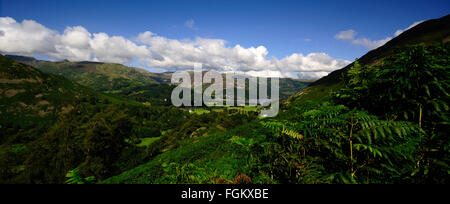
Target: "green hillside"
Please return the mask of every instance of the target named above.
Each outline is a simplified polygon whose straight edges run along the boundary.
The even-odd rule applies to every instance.
[[[312,84],[309,88],[291,97],[287,104],[276,118],[258,119],[232,126],[225,131],[209,132],[201,136],[182,140],[178,147],[163,152],[142,165],[105,180],[100,183],[176,183],[180,184],[219,183],[237,184],[246,183],[301,183],[305,184],[328,183],[449,183],[450,144],[447,132],[449,127],[450,78],[449,73],[449,16],[440,19],[428,21],[406,32],[377,50],[371,52],[342,70],[337,71]],[[214,118],[216,113],[212,111],[200,115],[207,118]]]
[[[171,73],[157,74],[121,65],[91,62],[48,62],[20,56],[0,57],[0,183],[137,184],[323,184],[449,183],[450,179],[450,141],[448,135],[450,123],[450,41],[450,15],[440,19],[427,21],[405,32],[385,45],[367,54],[347,67],[317,81],[301,92],[300,91],[312,82],[282,78],[280,90],[282,98],[295,94],[282,105],[278,116],[271,118],[258,117],[259,107],[176,108],[170,105],[169,97],[174,86],[168,83]]]
[[[181,147],[174,149],[152,158],[149,162],[115,177],[110,178],[102,182],[105,184],[170,184],[183,183],[206,183],[210,184],[231,183],[235,183],[239,184],[238,176],[252,177],[255,183],[272,182],[264,174],[250,173],[253,167],[251,161],[252,158],[248,156],[248,151],[245,146],[239,145],[239,140],[243,140],[258,139],[262,141],[268,132],[263,130],[257,123],[249,123],[229,131],[213,133],[198,138],[188,139],[184,141]]]
[[[14,61],[0,55],[0,183],[63,183],[67,172],[79,167],[80,171],[97,171],[96,177],[109,176],[118,169],[135,167],[135,162],[142,162],[136,154],[132,156],[136,158],[131,163],[123,164],[121,168],[110,166],[115,162],[123,162],[120,158],[131,161],[127,158],[120,157],[121,153],[128,151],[142,152],[146,149],[134,146],[146,138],[161,137],[161,132],[176,127],[190,115],[184,111],[173,108],[154,107],[144,106],[137,102],[101,93],[68,80],[61,76],[46,74],[30,66]],[[89,154],[84,150],[97,142],[100,149],[116,145],[107,156]],[[92,158],[102,158],[94,164],[82,165],[83,161],[90,163]],[[94,154],[102,154],[108,151],[104,150]],[[113,137],[108,140],[107,135]]]
[[[161,82],[170,82],[170,75],[158,74],[151,73],[142,69],[128,67],[120,64],[93,62],[74,62],[64,61],[54,62],[38,60],[27,57],[9,55],[8,57],[10,58],[32,66],[44,72],[62,76],[83,85],[98,91],[107,92],[114,92],[125,88],[157,84]]]
[[[8,58],[27,64],[36,68],[43,72],[61,76],[80,84],[105,93],[110,93],[141,102],[148,102],[152,104],[163,105],[170,105],[170,98],[172,90],[175,86],[170,85],[172,73],[152,73],[142,69],[129,67],[119,64],[92,62],[72,62],[64,61],[54,62],[38,60],[34,58],[21,56],[7,55]],[[285,78],[280,79],[280,98],[285,99],[307,87],[314,80],[304,80]],[[189,74],[193,75],[193,71]]]
[[[63,61],[55,62],[39,60],[31,57],[8,55],[7,57],[32,66],[43,72],[61,76],[80,84],[101,92],[116,95],[140,102],[148,102],[159,105],[167,105],[170,98],[173,87],[169,85],[171,78],[171,73],[152,73],[142,69],[129,67],[120,64],[93,62],[75,62]]]
[[[0,129],[1,133],[0,142],[0,183],[89,183],[102,181],[144,163],[163,152],[167,152],[194,141],[199,141],[203,135],[215,134],[253,120],[257,117],[247,111],[242,114],[237,110],[223,110],[204,115],[190,114],[186,110],[173,107],[146,105],[120,97],[107,95],[70,81],[63,77],[51,74],[46,74],[28,65],[0,56]],[[78,176],[83,177],[80,181]],[[155,93],[159,90],[153,89]]]
[[[103,94],[96,92],[91,89],[66,79],[64,77],[51,74],[46,74],[30,66],[12,60],[0,55],[0,103],[2,118],[3,121],[9,121],[14,123],[23,122],[21,125],[27,126],[35,123],[33,117],[38,116],[38,118],[55,119],[58,115],[70,112],[77,103],[95,101],[123,102],[130,103],[134,102]]]
[[[343,88],[338,90],[336,94],[319,102],[292,103],[275,118],[257,119],[244,123],[239,122],[229,125],[229,129],[218,131],[206,131],[202,134],[181,140],[178,146],[151,158],[144,164],[100,182],[108,184],[134,184],[138,183],[153,184],[169,183],[184,184],[221,183],[234,184],[301,183],[306,184],[329,183],[447,183],[449,179],[449,141],[447,133],[449,122],[449,59],[450,43],[445,44],[426,46],[422,44],[409,47],[404,51],[396,53],[377,66],[370,67],[355,63],[343,82]],[[211,112],[200,115],[208,121],[213,121],[217,113]],[[204,129],[201,125],[193,128],[199,131]],[[210,122],[204,128],[213,126]]]
[[[95,96],[94,91],[74,83],[62,77],[45,74],[27,65],[19,63],[0,55],[0,99],[1,131],[7,134],[2,134],[2,140],[8,139],[6,137],[19,129],[25,129],[31,126],[36,126],[53,121],[61,114],[70,112],[76,104],[76,101],[87,100]]]

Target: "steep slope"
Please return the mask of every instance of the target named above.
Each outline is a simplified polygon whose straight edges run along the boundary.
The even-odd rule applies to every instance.
[[[0,101],[1,117],[2,121],[30,123],[33,122],[28,118],[39,117],[53,117],[58,114],[70,111],[74,104],[74,101],[91,93],[89,90],[83,87],[61,77],[52,75],[45,74],[27,65],[19,63],[0,55]],[[24,117],[28,119],[18,119]]]
[[[28,65],[17,62],[0,55],[0,183],[64,183],[66,173],[80,166],[81,170],[85,169],[88,173],[94,171],[99,173],[96,178],[107,177],[131,168],[140,163],[140,157],[147,157],[142,153],[145,149],[134,146],[140,142],[140,138],[158,137],[160,132],[177,125],[187,118],[188,114],[175,108],[146,106],[133,101],[98,92],[69,80],[61,76],[44,73]],[[127,151],[133,152],[124,158],[120,154]],[[96,164],[89,163],[94,156]],[[84,151],[91,148],[97,151]],[[100,145],[93,148],[96,144]]]
[[[101,182],[103,184],[159,184],[182,183],[187,181],[178,181],[179,177],[173,176],[175,169],[183,169],[183,174],[189,175],[190,179],[189,184],[203,183],[212,184],[221,183],[221,181],[232,180],[241,174],[249,172],[248,165],[248,154],[243,147],[237,145],[231,141],[233,137],[252,138],[260,137],[266,133],[257,128],[260,126],[255,122],[250,122],[231,130],[215,132],[211,134],[207,134],[198,138],[192,138],[184,140],[181,147],[167,151],[155,157],[151,158],[148,162],[121,174],[110,178]],[[254,179],[254,183],[263,182],[264,175],[257,175]]]
[[[401,49],[409,45],[423,43],[427,45],[437,43],[447,42],[450,41],[450,15],[440,18],[426,21],[410,29],[378,48],[369,52],[358,60],[360,63],[366,65],[374,65],[380,63],[385,58],[393,54],[396,49]],[[353,66],[353,63],[342,69],[335,71],[311,84],[309,87],[290,97],[289,102],[304,102],[308,100],[319,101],[327,97],[332,91],[336,91],[343,87],[341,79],[342,74],[346,72]]]
[[[62,114],[68,113],[78,104],[105,101],[111,102],[123,100],[96,92],[88,88],[68,80],[63,77],[50,74],[46,74],[30,66],[12,60],[0,55],[0,131],[4,137],[15,134],[16,132],[33,127],[45,127],[57,119]],[[1,141],[7,138],[0,138]]]

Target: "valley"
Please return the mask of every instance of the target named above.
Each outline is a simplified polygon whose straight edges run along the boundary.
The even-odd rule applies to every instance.
[[[173,72],[156,73],[115,63],[92,62],[48,61],[17,55],[0,55],[0,183],[5,184],[393,184],[423,184],[428,183],[447,184],[450,179],[449,101],[450,69],[450,15],[423,22],[399,35],[345,67],[317,80],[280,78],[280,111],[276,117],[260,117],[261,106],[225,107],[174,107],[170,99],[176,84],[170,84]],[[249,83],[247,79],[244,86],[235,88],[248,91]],[[203,83],[203,90],[211,84]]]

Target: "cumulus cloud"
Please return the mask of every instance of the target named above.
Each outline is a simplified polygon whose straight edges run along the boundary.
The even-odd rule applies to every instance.
[[[91,35],[86,29],[80,26],[75,26],[77,27],[68,27],[64,32],[61,38],[62,43],[75,48],[85,48],[89,46]]]
[[[39,24],[34,21],[29,20],[25,20],[21,23],[17,23],[14,19],[8,17],[4,18],[0,18],[0,29],[5,33],[0,39],[1,52],[14,53],[28,55],[35,54],[39,54],[56,53],[56,49],[54,45],[56,44],[57,38],[54,37],[57,36],[57,32],[51,30]]]
[[[348,65],[349,61],[334,59],[324,53],[312,53],[305,55],[299,53],[295,53],[280,60],[274,57],[268,57],[269,52],[266,47],[262,46],[245,48],[240,45],[231,46],[227,46],[227,42],[221,39],[210,39],[198,38],[194,40],[178,40],[165,38],[157,35],[149,31],[139,34],[137,41],[144,44],[148,45],[153,57],[146,58],[140,61],[148,67],[156,67],[170,69],[174,68],[183,69],[191,69],[195,63],[202,63],[204,68],[227,72],[232,71],[243,71],[255,74],[262,73],[267,72],[275,75],[279,72],[285,73],[290,72],[303,72],[304,77],[308,75],[307,73],[320,72],[330,72]],[[314,77],[318,75],[310,74]]]
[[[99,34],[94,34],[94,36],[90,43],[90,45],[95,55],[95,60],[102,61],[122,63],[128,62],[132,62],[134,58],[142,58],[147,56],[150,54],[146,46],[139,46],[132,42],[120,36],[114,36],[110,37],[105,33],[97,33]]]
[[[388,37],[384,39],[378,40],[372,40],[364,37],[360,38],[356,38],[357,32],[354,30],[344,30],[346,31],[342,31],[336,35],[335,34],[335,39],[351,42],[352,44],[359,45],[363,46],[371,50],[374,49],[375,49],[383,45],[392,39],[391,37]]]
[[[67,59],[73,61],[97,61],[119,63],[139,62],[142,67],[156,69],[162,69],[170,71],[187,70],[193,70],[194,64],[201,63],[204,68],[224,72],[244,72],[256,76],[273,76],[299,78],[319,78],[350,63],[345,60],[335,59],[324,53],[312,53],[308,54],[296,53],[281,59],[269,56],[269,51],[265,46],[249,47],[243,47],[239,45],[230,46],[225,40],[204,38],[188,39],[179,40],[167,38],[148,31],[139,34],[133,41],[120,36],[110,36],[105,33],[91,33],[82,26],[67,27],[62,33],[50,29],[32,20],[27,20],[20,22],[8,17],[0,18],[0,30],[4,32],[0,37],[0,52],[6,54],[17,54],[31,56],[36,54],[56,60]]]
[[[26,55],[29,56],[37,54],[54,59],[68,59],[74,61],[83,61],[88,60],[121,63],[133,62],[135,58],[148,56],[149,52],[145,46],[139,46],[129,40],[119,36],[113,36],[111,37],[104,33],[93,34],[89,33],[86,29],[80,26],[71,27],[67,27],[62,34],[56,31],[50,29],[32,20],[25,20],[20,23],[9,17],[0,18],[0,29],[5,33],[0,39],[0,49],[1,53]]]
[[[414,22],[412,25],[405,29],[400,29],[395,32],[394,36],[396,37],[400,35],[404,32],[414,27],[423,22],[425,21],[417,21],[419,22]]]

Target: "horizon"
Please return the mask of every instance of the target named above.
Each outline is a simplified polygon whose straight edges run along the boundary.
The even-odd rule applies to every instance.
[[[121,1],[108,1],[107,7],[104,1],[96,1],[89,4],[85,1],[70,2],[62,1],[50,1],[2,0],[0,4],[0,53],[33,57],[37,59],[55,61],[67,60],[75,62],[80,61],[87,61],[124,64],[131,67],[142,68],[151,72],[172,72],[192,69],[194,63],[202,63],[205,68],[217,70],[221,72],[243,72],[255,76],[273,76],[287,78],[310,79],[318,79],[346,66],[355,59],[380,46],[423,21],[442,17],[448,14],[449,6],[445,1],[385,1],[374,4],[351,1],[337,2],[329,1],[301,2],[285,1],[281,4],[274,1],[217,2],[205,1],[184,2],[176,1],[163,2],[157,1],[146,2],[140,1],[132,1],[125,4]],[[351,8],[352,13],[348,14],[339,9]],[[382,17],[373,14],[383,12]],[[106,9],[95,9],[103,6]],[[325,12],[327,19],[320,11]]]

